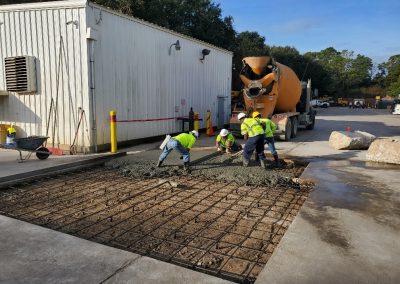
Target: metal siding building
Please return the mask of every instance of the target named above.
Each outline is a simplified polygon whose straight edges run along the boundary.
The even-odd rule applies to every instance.
[[[78,146],[86,148],[110,143],[109,124],[109,111],[113,109],[117,111],[117,118],[125,120],[140,120],[187,116],[191,106],[204,120],[200,125],[201,129],[205,127],[205,112],[211,110],[213,124],[228,123],[230,114],[230,97],[232,53],[214,46],[88,2],[81,0],[0,6],[0,56],[2,63],[6,57],[28,55],[36,57],[36,64],[38,83],[38,91],[33,94],[24,94],[10,93],[0,96],[0,123],[5,124],[16,123],[20,136],[37,135],[45,135],[49,118],[52,126],[54,118],[49,113],[51,99],[59,97],[57,114],[58,120],[54,134],[51,127],[49,133],[62,146],[67,148],[74,140],[76,127],[83,110],[83,121],[78,132]],[[176,120],[163,120],[154,122],[126,122],[118,123],[118,138],[119,142],[177,132],[181,131],[181,122]],[[6,90],[4,68],[3,62],[0,66],[0,90]],[[203,48],[210,49],[210,54],[200,61]],[[181,49],[177,50],[171,45],[179,40]]]
[[[54,137],[56,143],[62,145],[71,145],[74,134],[79,107],[83,108],[86,113],[90,113],[88,106],[88,90],[86,33],[85,18],[86,20],[85,2],[80,2],[38,3],[32,4],[0,6],[0,93],[0,124],[7,124],[14,123],[17,127],[17,132],[20,137],[35,135],[46,135],[46,128],[49,115],[51,98],[56,99],[57,91],[59,96],[58,107],[58,127],[49,129],[49,135]],[[22,94],[6,92],[4,58],[24,55],[35,56],[36,62],[37,92],[28,94]],[[60,50],[61,37],[62,37],[66,53],[60,65]],[[83,146],[89,146],[89,141],[81,134],[78,143]],[[75,18],[80,24],[77,28],[65,23]],[[51,115],[50,120],[55,118]]]

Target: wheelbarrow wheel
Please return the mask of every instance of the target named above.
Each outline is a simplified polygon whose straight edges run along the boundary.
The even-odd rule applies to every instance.
[[[47,159],[49,157],[50,153],[48,149],[44,147],[39,147],[41,148],[37,149],[36,155],[38,159],[43,160]]]

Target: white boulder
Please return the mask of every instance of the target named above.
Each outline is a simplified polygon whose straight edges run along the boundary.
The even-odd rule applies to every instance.
[[[367,153],[366,157],[367,161],[371,161],[378,162],[394,164],[400,164],[400,140],[392,139],[376,139],[370,146]]]
[[[360,131],[351,132],[343,131],[333,131],[330,136],[329,141],[329,145],[335,149],[340,150],[359,150],[368,149],[370,145],[376,138],[375,136],[369,133]]]

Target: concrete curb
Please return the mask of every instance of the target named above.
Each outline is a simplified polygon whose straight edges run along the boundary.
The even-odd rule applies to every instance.
[[[77,170],[91,167],[104,164],[108,160],[115,158],[121,157],[126,155],[126,152],[119,152],[119,153],[101,156],[84,160],[77,161],[43,169],[33,171],[9,176],[0,178],[0,189],[6,188],[6,187],[29,181],[46,176],[52,176],[68,172]]]

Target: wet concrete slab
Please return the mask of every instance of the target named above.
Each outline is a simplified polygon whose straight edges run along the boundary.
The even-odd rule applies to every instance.
[[[264,269],[259,276],[256,283],[397,283],[400,276],[400,246],[398,246],[400,231],[400,187],[400,167],[393,166],[379,167],[361,162],[339,161],[318,161],[310,164],[304,173],[302,177],[307,178],[317,178],[317,185],[311,194]]]

